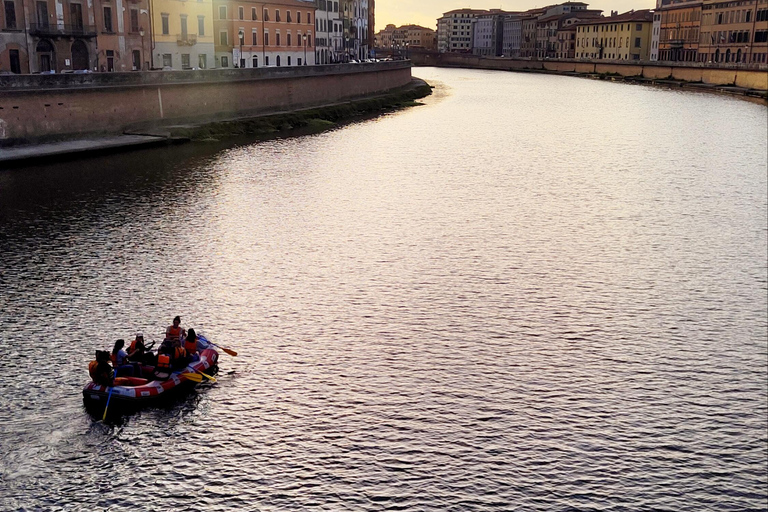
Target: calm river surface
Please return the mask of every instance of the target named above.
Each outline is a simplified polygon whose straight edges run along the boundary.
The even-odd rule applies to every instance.
[[[735,99],[564,77],[419,67],[414,73],[438,87],[426,104],[316,135],[236,145],[187,145],[0,173],[0,510],[301,510],[738,511],[767,509],[768,409],[767,243],[768,109]],[[81,393],[93,351],[140,331],[157,340],[176,314],[239,356],[222,356],[220,379],[171,407],[149,409],[104,425],[83,411]]]

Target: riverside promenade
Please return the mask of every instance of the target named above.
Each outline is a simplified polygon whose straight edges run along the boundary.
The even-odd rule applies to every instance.
[[[62,141],[112,138],[125,134],[156,136],[168,132],[168,127],[183,125],[200,125],[236,119],[262,117],[279,112],[290,112],[361,100],[395,91],[411,84],[411,64],[405,61],[372,63],[295,67],[165,72],[103,73],[76,75],[40,75],[0,76],[0,151],[23,145],[37,145]],[[119,139],[127,144],[154,142],[147,139]]]

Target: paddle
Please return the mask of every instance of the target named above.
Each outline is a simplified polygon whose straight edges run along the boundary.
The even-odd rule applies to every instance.
[[[187,380],[198,383],[202,382],[202,376],[196,373],[183,373],[179,374],[179,376]]]
[[[110,402],[112,393],[115,386],[111,386],[110,389],[108,396],[108,400],[107,401],[102,419],[102,421],[105,421],[107,416],[108,407]]]
[[[212,342],[203,336],[199,335],[200,336],[204,338],[205,342],[206,342],[211,345],[220,349],[226,353],[234,357],[238,355],[236,351],[226,348],[220,346]]]
[[[194,375],[199,378],[202,376],[212,381],[212,382],[216,382],[216,379],[213,377],[191,367],[188,367],[187,370],[193,371],[198,373],[190,374],[193,375]],[[197,381],[195,382],[200,382],[202,379]],[[181,374],[184,375],[189,375],[189,374]]]

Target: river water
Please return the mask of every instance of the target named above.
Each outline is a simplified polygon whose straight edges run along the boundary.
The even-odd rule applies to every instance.
[[[768,451],[767,111],[764,107],[730,98],[563,77],[468,70],[417,68],[414,73],[437,87],[423,105],[309,136],[171,147],[0,173],[0,510],[557,510],[766,510]],[[102,423],[83,410],[81,395],[92,353],[140,330],[156,341],[176,314],[239,356],[222,355],[218,383],[200,387],[185,400]]]

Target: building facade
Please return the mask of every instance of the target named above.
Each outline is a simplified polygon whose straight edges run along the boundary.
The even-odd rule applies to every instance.
[[[214,0],[214,8],[215,58],[217,67],[225,68],[232,67],[289,66],[313,64],[315,55],[314,44],[315,9],[313,4],[296,0],[274,0],[270,2],[248,2],[237,0]]]
[[[343,30],[338,8],[338,1],[326,0],[318,0],[315,15],[315,62],[318,64],[328,64],[338,62],[343,43]]]
[[[487,56],[501,56],[503,53],[503,40],[504,18],[506,13],[497,12],[478,15],[471,21],[472,33],[472,52],[474,55]]]
[[[440,53],[451,52],[462,52],[469,53],[472,49],[472,20],[475,16],[488,13],[488,11],[472,9],[459,9],[444,13],[442,17],[437,20],[437,48]]]
[[[649,10],[639,10],[599,19],[582,21],[577,25],[575,57],[593,60],[648,60],[650,56],[653,13]]]
[[[504,17],[503,24],[503,39],[502,52],[504,56],[511,57],[519,57],[520,55],[522,34],[522,19],[519,14],[509,14]]]
[[[152,20],[152,42],[153,54],[152,63],[155,68],[178,70],[216,67],[214,60],[214,4],[211,0],[191,1],[175,0],[152,0],[151,8]]]
[[[699,37],[701,22],[702,4],[701,0],[663,0],[659,10],[660,16],[658,60],[672,62],[696,62],[698,58]]]
[[[702,5],[701,28],[698,53],[698,61],[708,63],[765,64],[768,60],[768,0],[715,1],[705,0]]]

